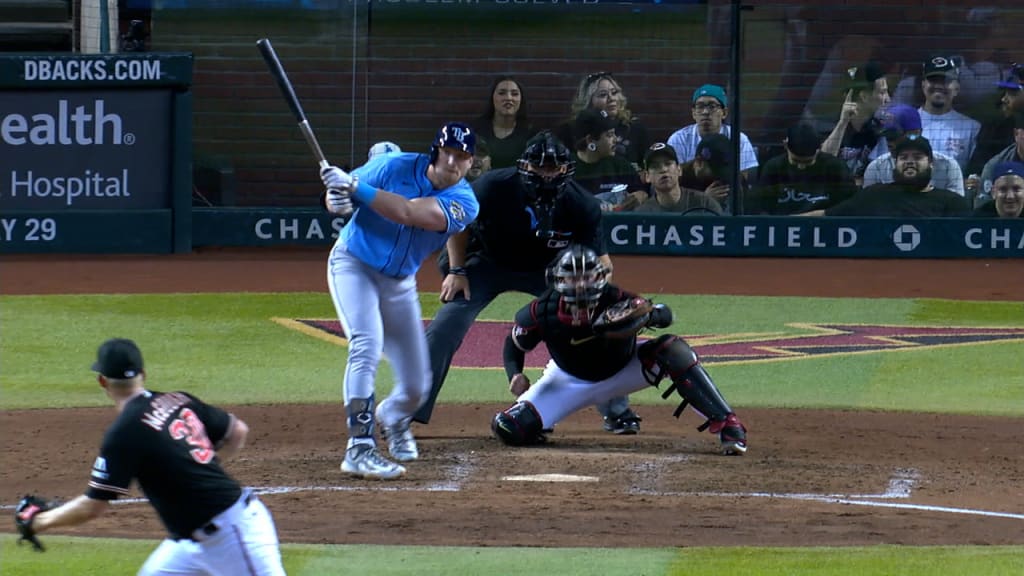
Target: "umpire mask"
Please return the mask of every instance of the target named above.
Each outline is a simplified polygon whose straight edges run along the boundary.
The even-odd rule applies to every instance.
[[[553,236],[552,227],[552,218],[556,199],[563,191],[568,181],[575,173],[575,166],[569,151],[550,131],[542,131],[530,140],[517,163],[517,169],[523,183],[526,194],[527,209],[530,213],[533,227],[538,237],[549,238]]]
[[[546,276],[549,288],[559,293],[566,311],[571,317],[573,325],[584,325],[589,323],[608,281],[608,271],[593,250],[578,244],[574,244],[560,252],[546,272]]]

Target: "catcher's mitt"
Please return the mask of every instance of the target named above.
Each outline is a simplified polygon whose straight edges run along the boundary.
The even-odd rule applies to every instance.
[[[641,297],[636,297],[615,303],[600,314],[592,326],[596,333],[608,337],[617,338],[625,338],[633,336],[642,329],[646,327],[650,319],[650,314],[654,307],[652,301]]]
[[[33,520],[38,513],[51,509],[53,505],[42,498],[32,495],[26,495],[17,505],[15,511],[15,524],[21,536],[17,542],[20,546],[23,541],[27,541],[32,544],[35,550],[41,552],[45,550],[43,546],[36,536],[33,526]]]

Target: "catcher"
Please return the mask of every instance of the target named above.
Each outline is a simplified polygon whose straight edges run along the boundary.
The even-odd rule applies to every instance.
[[[119,415],[106,433],[85,494],[57,507],[36,496],[26,496],[16,508],[14,521],[23,541],[30,541],[38,552],[44,549],[35,534],[54,528],[82,524],[106,512],[110,501],[128,494],[131,481],[135,478],[170,534],[142,565],[139,575],[173,574],[233,575],[237,574],[284,575],[275,527],[269,511],[251,491],[243,488],[221,468],[221,460],[237,454],[243,447],[249,430],[245,422],[184,392],[164,393],[146,390],[142,354],[133,341],[124,339],[110,339],[100,346],[94,368],[100,385],[115,404]]]
[[[510,390],[518,401],[494,417],[491,429],[505,444],[519,446],[541,443],[546,440],[545,432],[573,412],[615,396],[636,392],[650,385],[656,386],[667,376],[671,383],[663,394],[664,399],[675,391],[684,399],[675,412],[677,418],[689,404],[707,420],[698,428],[719,435],[722,454],[741,455],[747,451],[746,429],[724,399],[699,361],[696,352],[680,336],[666,335],[640,342],[636,335],[645,328],[666,328],[672,323],[672,313],[668,308],[607,283],[608,272],[591,249],[574,244],[562,251],[547,271],[548,290],[517,312],[514,325],[504,345],[504,363]],[[538,381],[533,386],[523,372],[525,353],[537,346],[544,341],[552,358]]]

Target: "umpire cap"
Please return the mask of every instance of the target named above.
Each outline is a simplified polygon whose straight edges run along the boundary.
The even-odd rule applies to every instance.
[[[120,338],[114,338],[106,341],[99,348],[97,352],[97,359],[92,366],[92,370],[97,372],[106,377],[116,379],[130,379],[142,373],[144,366],[141,351],[132,340]]]

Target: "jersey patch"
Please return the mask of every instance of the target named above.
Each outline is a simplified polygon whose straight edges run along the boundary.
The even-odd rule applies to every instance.
[[[449,208],[453,219],[458,223],[463,224],[466,218],[466,211],[462,204],[456,200],[453,200],[450,204]]]

